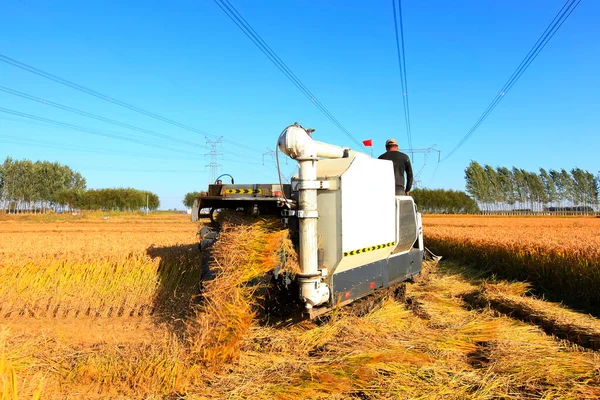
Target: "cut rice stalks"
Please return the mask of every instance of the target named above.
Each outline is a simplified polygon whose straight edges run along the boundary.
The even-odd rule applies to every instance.
[[[203,283],[202,304],[193,323],[195,343],[193,347],[202,361],[214,366],[237,359],[243,338],[248,332],[256,316],[259,297],[257,293],[269,283],[270,278],[267,274],[277,268],[283,267],[292,272],[298,272],[297,258],[289,236],[289,231],[282,226],[278,219],[242,217],[235,214],[222,214],[219,238],[211,249],[209,266],[215,278]]]

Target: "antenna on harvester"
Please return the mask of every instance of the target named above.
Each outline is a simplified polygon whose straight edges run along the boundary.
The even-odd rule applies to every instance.
[[[221,144],[223,137],[221,136],[216,140],[212,140],[207,137],[205,142],[211,146],[210,152],[206,153],[205,156],[210,156],[210,163],[204,166],[210,167],[209,178],[209,184],[213,184],[219,174],[219,168],[222,166],[217,161],[218,156],[222,156],[224,154],[217,152],[217,146]]]

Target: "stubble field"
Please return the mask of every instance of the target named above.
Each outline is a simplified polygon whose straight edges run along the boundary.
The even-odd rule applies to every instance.
[[[218,278],[204,285],[202,302],[199,297],[203,258],[196,246],[198,227],[184,215],[120,216],[85,215],[78,217],[0,217],[0,398],[281,398],[463,398],[600,398],[600,359],[597,352],[600,325],[595,318],[527,295],[528,284],[492,279],[475,269],[448,262],[426,266],[427,273],[407,288],[406,299],[385,298],[366,316],[342,310],[321,321],[272,324],[259,317],[261,278],[279,260],[282,247],[293,260],[286,234],[273,221],[259,220],[241,225],[225,222],[220,238],[209,257]],[[456,231],[443,230],[457,222],[465,240],[471,230],[451,218],[425,218],[427,237],[456,236]],[[487,235],[478,233],[472,240],[514,234],[516,227],[503,231],[493,225]]]

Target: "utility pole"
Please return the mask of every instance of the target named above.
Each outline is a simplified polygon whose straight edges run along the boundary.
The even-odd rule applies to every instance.
[[[210,152],[206,153],[205,156],[210,156],[210,163],[204,166],[210,167],[209,178],[209,184],[213,184],[219,174],[219,169],[222,165],[217,162],[218,156],[223,155],[217,151],[217,146],[222,143],[223,136],[214,141],[206,137],[206,143],[211,146]]]
[[[411,155],[411,161],[413,161],[414,155],[415,154],[426,154],[427,156],[434,152],[438,152],[438,163],[440,160],[441,151],[434,148],[437,146],[435,144],[428,148],[417,149],[413,148],[405,149],[400,149],[400,151],[404,152]]]
[[[416,187],[422,183],[419,178],[424,169],[431,154],[437,152],[438,154],[438,163],[440,162],[441,152],[440,150],[435,149],[436,143],[430,147],[418,149],[412,148],[401,150],[403,152],[410,155],[411,161],[414,165],[414,154],[424,154],[424,159],[423,164],[419,170],[414,174],[414,182]]]
[[[276,168],[278,167],[277,158],[277,152],[271,149],[267,148],[266,152],[262,154],[262,164],[264,167],[265,163],[265,156],[266,156],[270,157],[273,162],[273,163]],[[291,180],[291,175],[289,178],[286,174],[282,174],[282,180],[288,182],[292,181]],[[284,157],[285,161],[285,164],[288,165],[288,161],[289,157]],[[279,170],[278,173],[281,173],[281,170]]]
[[[270,156],[274,163],[276,163],[276,160],[277,154],[274,150],[270,149],[268,149],[268,147],[266,152],[262,154],[262,161],[263,167],[265,164],[265,156]],[[290,157],[284,157],[285,161],[285,164],[288,165],[288,158]]]
[[[147,203],[146,212],[146,216],[148,215],[149,209],[149,194],[147,194]]]
[[[263,153],[262,156],[262,163],[263,167],[265,164],[265,156],[270,156],[273,161],[275,160],[275,155],[276,157],[275,151],[271,149],[267,149],[267,152]]]

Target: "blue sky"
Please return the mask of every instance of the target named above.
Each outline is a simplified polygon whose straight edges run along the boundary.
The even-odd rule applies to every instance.
[[[295,121],[316,129],[316,139],[345,146],[357,147],[296,89],[211,0],[145,1],[4,0],[0,17],[0,53],[118,99],[228,140],[219,148],[221,172],[233,174],[237,182],[275,182],[276,172],[270,155],[262,155],[274,147],[279,131]],[[403,0],[403,14],[413,147],[424,148],[436,144],[445,156],[468,131],[560,9],[565,0],[521,1],[471,0],[451,2],[439,0]],[[471,160],[489,164],[529,169],[581,167],[595,173],[598,169],[600,111],[600,1],[584,0],[483,125],[461,149],[439,165],[432,155],[420,176],[424,186],[464,189],[464,169]],[[395,137],[403,148],[406,143],[391,1],[293,0],[285,1],[230,0],[252,26],[328,109],[359,140],[373,138],[375,156],[382,152],[385,139]],[[40,124],[25,123],[20,118],[0,113],[0,157],[44,159],[68,164],[86,176],[89,187],[130,186],[159,193],[163,208],[180,207],[181,197],[188,191],[205,189],[208,179],[205,135],[166,124],[0,62],[0,85],[5,87],[197,144],[193,145],[162,140],[0,92],[0,107],[179,149],[182,153]],[[414,169],[423,167],[423,155],[415,155]],[[292,174],[294,162],[283,163],[284,174]]]

